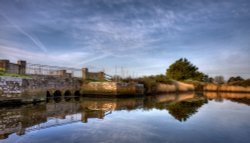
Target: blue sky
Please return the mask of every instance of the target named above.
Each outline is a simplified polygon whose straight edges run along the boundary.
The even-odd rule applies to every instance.
[[[13,62],[19,59],[24,59],[31,63],[36,63],[81,68],[86,66],[93,70],[100,70],[104,69],[108,74],[114,74],[116,69],[119,74],[122,66],[125,72],[133,76],[149,75],[156,74],[164,74],[167,67],[176,60],[180,58],[185,57],[198,67],[200,71],[209,74],[210,76],[223,75],[226,77],[239,75],[245,78],[250,78],[250,0],[134,0],[65,0],[0,0],[0,57],[9,59]]]

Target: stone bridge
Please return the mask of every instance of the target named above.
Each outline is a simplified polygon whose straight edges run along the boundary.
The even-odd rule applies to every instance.
[[[45,101],[47,96],[48,97],[76,96],[80,96],[81,79],[77,78],[62,77],[48,76],[43,76],[39,75],[41,76],[33,76],[29,78],[7,77],[0,77],[0,102],[17,101],[26,102]]]

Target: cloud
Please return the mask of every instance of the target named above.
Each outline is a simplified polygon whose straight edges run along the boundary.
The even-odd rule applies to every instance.
[[[249,45],[249,34],[250,16],[248,8],[250,4],[247,0],[242,0],[238,2],[231,0],[216,2],[218,1],[187,0],[180,3],[175,1],[151,0],[140,1],[126,0],[119,1],[113,0],[57,1],[30,1],[25,0],[17,2],[3,1],[0,2],[0,9],[11,26],[0,25],[0,46],[5,47],[5,51],[0,53],[6,58],[29,58],[32,62],[39,63],[52,63],[55,65],[69,65],[80,66],[82,65],[96,67],[96,66],[109,68],[114,71],[115,65],[127,67],[133,71],[140,70],[139,74],[153,74],[164,73],[166,68],[177,59],[182,57],[186,57],[196,64],[203,71],[207,73],[219,73],[222,68],[235,71],[245,70],[250,69],[246,62],[250,59],[248,53],[250,52]],[[39,48],[46,54],[37,53],[34,49],[34,45]],[[237,57],[239,54],[241,58],[234,58],[234,62],[227,63],[231,57]],[[12,54],[13,48],[15,52],[26,52],[22,54]],[[46,60],[39,60],[35,57],[47,57]],[[232,50],[237,54],[227,57]],[[30,40],[23,39],[24,36]],[[231,47],[229,51],[227,47]]]
[[[16,28],[17,32],[18,31],[27,37],[39,48],[44,52],[47,52],[47,50],[45,46],[44,46],[42,42],[33,36],[30,36],[32,35],[28,33],[21,28],[12,21],[6,16],[4,14],[0,13],[0,15],[6,19],[12,26]]]
[[[27,51],[22,49],[10,47],[2,46],[0,44],[0,48],[1,52],[0,54],[1,58],[7,58],[14,62],[18,59],[26,60],[30,63],[37,64],[45,64],[52,65],[50,64],[61,66],[78,68],[82,68],[83,65],[88,63],[91,62],[105,58],[109,55],[108,54],[99,56],[94,56],[89,53],[81,52],[71,52],[59,53],[61,52],[55,53],[44,53]],[[90,58],[93,57],[95,58]]]

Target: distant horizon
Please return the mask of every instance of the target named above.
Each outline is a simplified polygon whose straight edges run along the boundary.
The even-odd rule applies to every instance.
[[[246,79],[250,79],[250,9],[250,1],[246,0],[241,0],[237,1],[231,0],[211,1],[195,0],[178,1],[172,0],[146,0],[142,1],[132,0],[124,0],[120,1],[112,0],[101,0],[69,1],[65,0],[57,1],[37,0],[39,1],[25,0],[17,0],[13,1],[3,0],[0,3],[0,59],[8,59],[14,63],[18,60],[25,60],[30,63],[78,68],[87,67],[91,70],[96,71],[103,70],[109,74],[121,73],[122,68],[128,75],[135,76],[165,74],[167,68],[178,59],[182,58],[186,58],[193,64],[198,67],[200,71],[212,77],[222,75],[227,79],[232,76],[240,76]]]

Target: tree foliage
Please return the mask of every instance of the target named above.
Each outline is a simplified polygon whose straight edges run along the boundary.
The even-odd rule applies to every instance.
[[[238,76],[236,77],[230,77],[228,81],[227,82],[229,83],[239,81],[244,81],[244,79],[242,77]]]
[[[201,72],[199,72],[197,67],[191,63],[185,58],[181,58],[171,65],[170,66],[167,70],[166,73],[167,77],[172,79],[179,80],[186,80],[188,79],[200,81],[204,81],[208,79],[208,76],[204,74]]]
[[[225,80],[223,76],[215,76],[214,78],[214,82],[217,84],[221,84],[225,83]]]

